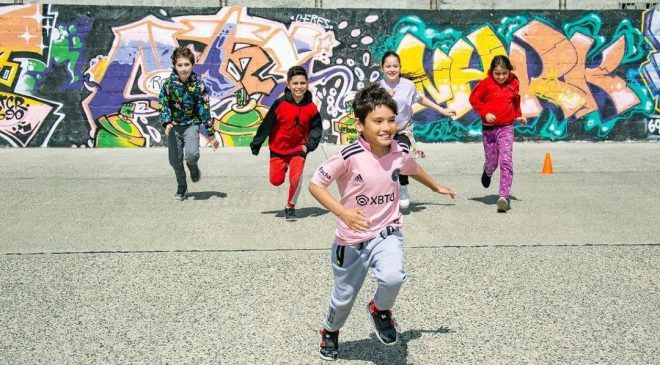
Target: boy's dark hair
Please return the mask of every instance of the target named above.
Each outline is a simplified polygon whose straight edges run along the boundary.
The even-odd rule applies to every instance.
[[[514,68],[508,57],[507,57],[503,55],[496,55],[491,62],[490,71],[492,71],[498,66],[506,69],[510,71],[514,71]]]
[[[193,66],[195,63],[195,57],[194,53],[188,48],[182,46],[175,49],[172,55],[172,62],[174,66],[176,64],[176,60],[180,58],[184,58],[188,59],[191,63]]]
[[[299,66],[293,66],[288,70],[287,75],[287,82],[291,81],[291,79],[295,76],[304,76],[306,81],[308,79],[306,70],[303,67]]]
[[[372,84],[358,91],[353,102],[353,108],[355,117],[363,123],[365,122],[366,118],[376,107],[381,105],[390,108],[395,115],[398,113],[397,104],[387,91],[379,86],[378,84]]]

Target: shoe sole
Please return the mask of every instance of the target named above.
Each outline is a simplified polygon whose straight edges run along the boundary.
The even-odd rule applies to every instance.
[[[505,213],[508,209],[508,202],[504,199],[498,199],[497,204],[497,212],[500,213]]]
[[[338,354],[334,355],[333,357],[329,357],[322,354],[319,349],[319,355],[322,360],[331,361],[336,361],[338,358]]]
[[[395,328],[397,332],[397,338],[394,342],[388,343],[384,342],[380,335],[375,323],[375,322],[370,312],[370,303],[367,303],[366,310],[366,312],[372,324],[375,333],[380,342],[387,346],[392,346],[397,344],[398,340],[398,329],[395,324]]]

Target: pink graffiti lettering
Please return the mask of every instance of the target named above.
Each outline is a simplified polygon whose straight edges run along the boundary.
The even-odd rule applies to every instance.
[[[520,81],[521,107],[524,117],[537,117],[542,110],[538,97],[548,100],[561,107],[565,119],[574,116],[578,118],[599,109],[588,84],[597,86],[612,100],[618,113],[622,113],[638,104],[639,100],[623,79],[612,74],[622,61],[625,48],[625,41],[622,36],[602,52],[602,60],[599,66],[592,68],[586,68],[587,54],[594,40],[583,34],[577,33],[569,40],[561,33],[540,21],[533,21],[515,32],[516,39],[511,44],[510,57]],[[525,42],[540,56],[542,71],[540,75],[530,79],[527,67],[528,56],[525,49],[516,42]]]

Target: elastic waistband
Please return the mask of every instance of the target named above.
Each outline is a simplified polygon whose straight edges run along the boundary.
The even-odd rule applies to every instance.
[[[498,125],[488,126],[482,125],[482,130],[493,130],[510,126],[510,124],[508,125]]]
[[[384,239],[388,236],[394,233],[400,229],[398,227],[390,226],[386,226],[386,227],[382,229],[379,233],[380,237]]]
[[[361,250],[371,241],[379,237],[383,239],[383,240],[387,238],[390,234],[391,235],[396,232],[399,231],[399,227],[389,226],[384,227],[379,233],[379,235],[371,239],[361,242],[355,245],[359,245],[359,250]]]

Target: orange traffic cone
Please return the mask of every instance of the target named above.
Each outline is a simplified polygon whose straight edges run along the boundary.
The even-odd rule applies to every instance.
[[[549,152],[546,152],[545,157],[544,163],[542,169],[542,174],[549,174],[549,175],[554,173],[553,170],[552,164],[551,157]]]

